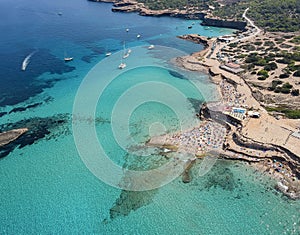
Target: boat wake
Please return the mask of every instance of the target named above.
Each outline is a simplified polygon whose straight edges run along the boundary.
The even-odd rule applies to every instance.
[[[24,71],[25,71],[27,67],[30,62],[30,58],[37,52],[35,51],[31,53],[23,60],[22,64],[22,68],[20,68]]]

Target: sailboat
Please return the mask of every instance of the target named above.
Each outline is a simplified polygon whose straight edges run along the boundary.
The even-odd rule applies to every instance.
[[[127,51],[123,56],[124,59],[128,57],[129,57],[130,53],[131,53],[131,49],[128,49]],[[126,50],[125,45],[125,41],[123,47],[124,53]]]
[[[73,60],[73,57],[70,57],[66,56],[66,51],[64,54],[64,60],[65,62],[69,62]]]
[[[105,54],[106,58],[107,57],[113,54],[111,52],[107,50],[107,45],[105,48],[106,53]]]
[[[124,56],[126,59],[124,52],[125,54],[125,43],[124,41],[123,50],[123,56],[121,58],[121,62],[119,66],[118,67],[119,69],[123,69],[127,66],[126,65],[123,61]],[[127,58],[129,56],[128,54]]]
[[[73,57],[65,57],[64,60],[66,62],[72,61],[73,59]]]

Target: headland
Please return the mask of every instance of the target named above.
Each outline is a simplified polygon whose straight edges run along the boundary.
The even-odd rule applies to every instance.
[[[98,2],[113,2],[112,11],[125,12],[137,12],[141,15],[148,16],[169,16],[203,20],[203,25],[235,28],[240,30],[234,34],[217,38],[208,38],[198,35],[184,35],[179,37],[183,39],[190,40],[204,45],[204,50],[188,56],[174,59],[174,63],[186,69],[196,71],[205,71],[210,74],[213,83],[217,84],[221,98],[219,102],[204,104],[200,110],[198,116],[202,121],[194,129],[163,136],[153,137],[147,144],[167,148],[172,151],[193,153],[196,158],[202,158],[211,150],[217,151],[219,156],[226,159],[245,161],[265,173],[278,180],[278,189],[293,199],[300,198],[300,144],[300,124],[299,89],[300,85],[296,78],[300,74],[299,39],[296,33],[272,33],[267,31],[298,31],[297,27],[286,27],[280,22],[271,28],[267,26],[263,19],[257,17],[259,25],[264,27],[263,30],[247,17],[250,7],[256,11],[250,11],[252,17],[265,9],[250,0],[246,5],[241,1],[233,1],[224,7],[223,1],[218,2],[217,6],[210,1],[202,6],[190,6],[170,7],[171,1],[164,2],[165,5],[157,6],[146,1],[122,0],[91,0]],[[296,23],[297,18],[286,16],[284,11],[278,11],[288,19]],[[288,81],[281,80],[289,77]],[[270,5],[264,6],[273,9]],[[192,158],[190,163],[195,162]],[[192,167],[188,165],[187,170]]]
[[[276,80],[277,89],[284,89],[288,86],[280,78],[282,73],[286,72],[288,66],[279,63],[285,59],[285,55],[292,56],[297,53],[292,50],[297,46],[297,34],[291,33],[283,37],[283,33],[267,33],[258,28],[253,22],[246,17],[247,8],[244,15],[249,24],[248,30],[234,35],[216,38],[207,38],[197,35],[185,35],[180,38],[204,44],[204,50],[185,57],[175,58],[174,63],[186,69],[196,71],[207,71],[214,83],[218,85],[218,89],[222,98],[219,102],[204,104],[199,113],[199,117],[203,122],[193,130],[179,134],[172,135],[163,138],[165,145],[175,145],[178,150],[190,152],[201,158],[205,155],[205,151],[211,148],[212,139],[219,144],[212,147],[218,149],[220,157],[228,159],[245,161],[267,174],[279,180],[277,188],[292,198],[300,198],[300,122],[297,111],[300,107],[298,93],[300,86],[291,72],[288,76],[290,85],[286,93],[273,92],[269,88]],[[234,45],[243,48],[258,44],[257,41],[261,44],[278,43],[279,48],[288,46],[290,50],[285,54],[277,54],[278,58],[263,65],[257,64],[252,71],[248,69],[247,58],[254,56],[268,56],[267,50],[268,46],[252,51],[248,49],[241,51],[229,49]],[[278,107],[283,105],[295,113],[287,115],[283,112],[273,112]],[[221,128],[208,123],[217,123],[225,128],[226,132],[225,136],[212,134]],[[268,75],[265,79],[261,79],[263,69],[272,65],[277,68],[272,72],[265,70]],[[268,108],[271,103],[264,97],[269,97],[273,94],[272,109]],[[155,138],[148,143],[155,145],[159,143],[159,139]],[[264,89],[254,81],[264,80]],[[299,62],[293,62],[297,69]],[[262,94],[258,97],[257,93]],[[209,133],[208,137],[204,136]]]
[[[204,7],[202,8],[190,6],[191,7],[175,8],[166,8],[160,9],[146,4],[140,1],[130,0],[88,0],[95,2],[102,2],[113,3],[112,12],[136,12],[143,16],[157,16],[155,17],[167,16],[183,18],[188,19],[194,19],[203,20],[202,25],[209,26],[222,27],[236,29],[240,30],[244,30],[246,26],[246,22],[241,20],[231,19],[222,19],[218,17],[212,15],[211,12],[212,8],[208,8]]]

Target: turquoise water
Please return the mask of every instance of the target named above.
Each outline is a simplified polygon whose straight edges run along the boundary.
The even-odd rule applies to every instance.
[[[142,143],[154,134],[174,131],[194,125],[198,105],[205,100],[214,100],[218,98],[214,88],[206,75],[183,71],[167,63],[170,58],[202,49],[200,45],[176,39],[177,34],[196,33],[208,36],[215,36],[233,32],[228,29],[212,28],[206,31],[196,20],[192,30],[186,29],[193,21],[163,17],[159,18],[141,17],[135,14],[111,13],[111,4],[94,3],[82,0],[70,1],[30,1],[19,0],[12,2],[5,0],[0,2],[0,82],[0,118],[1,130],[26,126],[30,128],[30,135],[24,136],[16,146],[0,151],[1,157],[7,152],[0,162],[0,219],[0,234],[286,234],[299,234],[299,201],[289,200],[273,189],[274,182],[243,163],[219,161],[208,174],[202,177],[194,176],[191,183],[185,185],[179,178],[160,188],[143,192],[127,192],[108,185],[97,178],[90,172],[81,159],[74,141],[74,128],[81,123],[88,128],[95,128],[99,142],[104,148],[107,155],[121,167],[147,169],[164,164],[169,160],[156,152],[143,158],[133,153],[127,154],[130,149]],[[80,100],[80,111],[72,116],[74,102],[82,81],[86,81],[89,89],[83,92],[84,98]],[[130,57],[126,59],[127,69],[117,70],[122,54],[123,41],[133,50]],[[36,51],[25,71],[20,71],[22,61],[31,51]],[[94,108],[95,115],[90,112],[90,100],[99,97]],[[74,57],[74,62],[64,63],[63,58],[65,53]],[[103,58],[106,51],[118,52],[110,57]],[[147,50],[148,44],[156,44],[154,51]],[[87,146],[89,153],[94,154],[95,146]],[[107,82],[105,91],[98,90]],[[137,34],[143,35],[140,40],[135,39]],[[32,140],[34,135],[40,138]],[[59,17],[58,12],[64,13]],[[128,131],[132,139],[128,138]]]

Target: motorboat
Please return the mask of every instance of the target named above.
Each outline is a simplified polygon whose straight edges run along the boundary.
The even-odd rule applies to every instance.
[[[73,60],[73,57],[65,57],[64,60],[65,62],[69,62]]]
[[[122,62],[121,63],[118,67],[119,69],[123,69],[126,68],[126,64]]]

